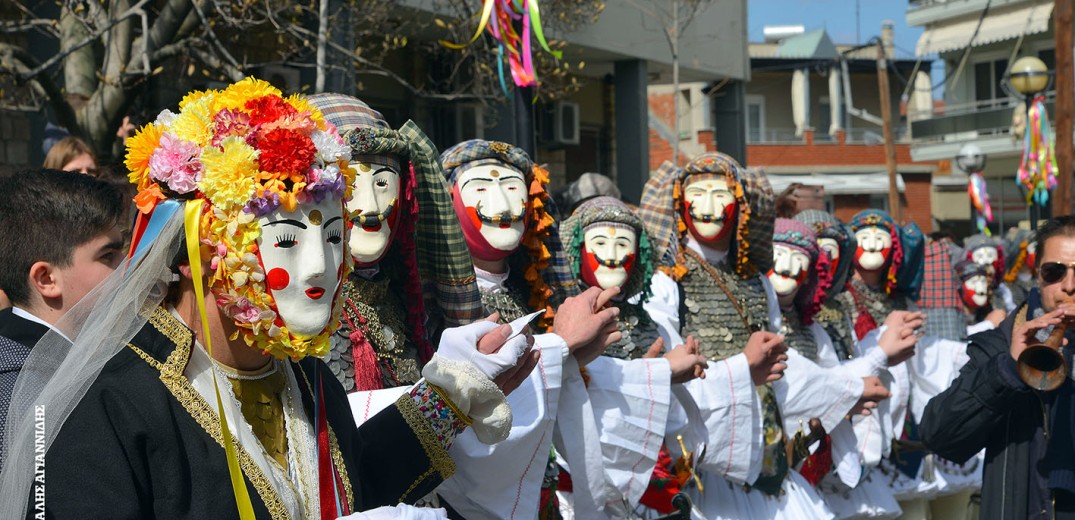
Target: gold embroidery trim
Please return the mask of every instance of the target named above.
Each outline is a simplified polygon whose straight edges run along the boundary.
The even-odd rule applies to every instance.
[[[416,479],[404,493],[397,502],[405,503],[408,496],[420,485],[429,477],[431,476],[435,469],[431,467]]]
[[[441,444],[432,428],[428,423],[429,419],[422,413],[412,396],[408,393],[400,397],[396,402],[396,406],[420,442],[432,466],[440,475],[442,479],[447,480],[456,470],[454,462],[448,453]]]
[[[430,388],[437,393],[441,399],[450,409],[456,416],[459,419],[468,427],[472,425],[473,420],[461,411],[458,408],[455,403],[448,398],[444,390],[433,384],[427,383]]]
[[[168,390],[205,431],[223,448],[223,442],[218,415],[201,396],[182,373],[189,358],[192,341],[192,333],[163,308],[157,308],[148,320],[157,330],[175,344],[175,348],[163,365],[151,356],[130,342],[127,346],[151,366],[161,372],[160,379]],[[255,489],[273,519],[290,520],[291,516],[274,488],[237,439],[232,435],[241,469]]]

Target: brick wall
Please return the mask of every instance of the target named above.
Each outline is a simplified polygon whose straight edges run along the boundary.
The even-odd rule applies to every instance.
[[[885,164],[884,145],[850,144],[838,144],[824,143],[809,145],[796,143],[794,144],[753,144],[747,146],[747,163],[752,166],[802,166],[807,165],[830,166],[872,165]],[[914,163],[911,159],[909,144],[896,144],[896,164],[934,164],[932,163]]]

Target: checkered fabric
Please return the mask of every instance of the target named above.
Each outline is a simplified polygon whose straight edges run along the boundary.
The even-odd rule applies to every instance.
[[[501,142],[476,139],[463,142],[449,148],[441,154],[439,160],[450,190],[459,174],[468,169],[479,165],[494,163],[509,166],[516,169],[525,175],[528,183],[532,181],[537,170],[545,171],[534,164],[524,149]],[[568,297],[578,293],[578,285],[563,252],[559,234],[560,218],[558,210],[551,196],[547,192],[547,186],[543,184],[541,193],[530,192],[531,198],[540,197],[544,210],[553,220],[546,235],[541,240],[550,255],[547,267],[541,271],[541,276],[544,281],[554,292],[548,299],[548,304],[554,309]],[[521,247],[509,258],[509,263],[515,267],[522,267],[520,273],[531,260],[526,247]],[[527,244],[528,236],[524,236],[523,243]]]
[[[945,308],[956,309],[962,312],[963,304],[959,294],[959,286],[956,279],[949,247],[944,242],[932,242],[926,246],[925,250],[923,282],[918,301],[920,308],[925,309],[940,309]]]
[[[361,157],[390,157],[398,163],[397,157],[409,161],[414,172],[416,182],[415,195],[421,216],[415,224],[416,257],[423,290],[427,301],[431,299],[437,304],[447,326],[457,326],[471,323],[484,315],[475,278],[471,256],[456,217],[449,190],[445,183],[435,145],[413,121],[408,121],[397,131],[391,130],[380,113],[355,98],[338,94],[318,94],[308,98],[341,133],[346,135],[355,155]]]
[[[761,272],[767,272],[772,266],[772,239],[773,227],[776,216],[775,197],[768,179],[760,169],[744,169],[728,155],[712,152],[699,155],[691,160],[685,168],[680,168],[667,161],[654,173],[644,187],[638,214],[646,226],[655,247],[655,254],[660,266],[671,267],[677,265],[681,241],[686,230],[680,226],[677,196],[682,196],[682,186],[685,178],[691,175],[723,174],[742,187],[745,200],[740,202],[736,237],[728,257],[737,261],[736,270],[739,275],[745,277]],[[739,248],[745,248],[746,262],[739,261]],[[741,224],[745,216],[747,225]]]
[[[601,196],[591,198],[580,204],[572,215],[563,221],[561,238],[565,255],[575,277],[579,276],[585,229],[595,225],[612,225],[626,227],[638,234],[636,260],[628,279],[622,289],[624,295],[631,297],[641,293],[646,300],[650,292],[650,282],[654,268],[653,263],[651,242],[641,221],[625,203],[613,197]]]
[[[925,335],[935,337],[957,341],[964,341],[967,336],[967,316],[962,309],[946,308],[930,308],[921,310],[925,315],[925,324],[922,329]]]

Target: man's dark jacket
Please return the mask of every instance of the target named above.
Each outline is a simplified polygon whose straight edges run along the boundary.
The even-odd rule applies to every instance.
[[[970,359],[951,386],[928,403],[921,424],[921,434],[926,445],[942,457],[962,464],[985,447],[986,451],[982,490],[981,519],[1025,519],[1030,511],[1048,511],[1044,518],[1052,518],[1049,489],[1030,490],[1031,463],[1038,464],[1043,455],[1030,453],[1042,446],[1045,409],[1043,397],[1019,381],[1009,349],[1014,322],[1025,306],[1010,315],[998,328],[970,336],[967,352]],[[1041,498],[1033,508],[1028,502],[1032,495]]]

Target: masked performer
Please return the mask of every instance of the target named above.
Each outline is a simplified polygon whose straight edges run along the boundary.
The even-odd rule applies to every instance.
[[[1011,293],[1013,302],[1018,305],[1025,301],[1030,290],[1035,286],[1036,244],[1033,238],[1033,231],[1014,228],[1009,231],[1006,237],[1006,249],[1007,253],[1005,257],[1007,264],[1003,282]]]
[[[557,420],[557,450],[566,457],[592,462],[581,466],[573,465],[571,473],[573,512],[577,518],[627,517],[640,502],[654,471],[666,429],[671,400],[671,384],[684,382],[702,373],[706,360],[691,341],[665,353],[656,323],[649,318],[642,306],[650,294],[649,286],[654,267],[651,243],[640,220],[624,203],[612,197],[598,196],[580,204],[572,216],[563,222],[561,239],[573,272],[582,287],[621,288],[620,295],[611,303],[621,310],[617,322],[622,338],[606,350],[604,355],[588,365],[587,391],[592,414],[574,419],[561,412]],[[603,454],[600,459],[579,457],[579,449]],[[643,359],[647,355],[664,355],[664,359]]]
[[[423,364],[432,356],[432,345],[444,328],[469,324],[483,317],[469,253],[453,211],[434,145],[414,123],[408,120],[399,131],[390,129],[380,114],[356,98],[337,94],[316,94],[309,99],[337,129],[349,149],[351,165],[356,171],[353,193],[347,207],[354,217],[348,248],[356,267],[343,286],[345,301],[340,327],[333,336],[332,349],[325,361],[349,393],[357,420],[362,421],[393,402],[406,387],[418,381]],[[379,389],[396,389],[391,391],[372,392]]]
[[[993,308],[1004,309],[1007,313],[1016,310],[1016,303],[1009,288],[1002,284],[1005,272],[1005,254],[1002,241],[983,234],[969,236],[965,242],[965,258],[973,261],[983,266],[990,273],[993,296]]]
[[[319,111],[301,97],[284,98],[272,85],[250,78],[218,91],[195,92],[185,97],[177,114],[166,110],[128,142],[127,166],[140,191],[136,201],[143,215],[137,228],[131,259],[74,310],[35,347],[14,394],[12,457],[3,469],[3,518],[19,518],[33,474],[33,425],[26,414],[32,402],[48,425],[46,464],[63,471],[49,472],[48,495],[37,514],[58,518],[334,518],[373,507],[411,501],[426,494],[454,470],[446,449],[465,426],[489,443],[505,438],[512,422],[506,399],[491,379],[512,366],[527,349],[525,337],[510,339],[496,355],[483,355],[474,345],[496,326],[488,321],[449,331],[423,372],[424,380],[357,430],[341,386],[318,358],[326,354],[343,306],[342,281],[351,271],[345,203],[353,181],[350,152]]]
[[[555,512],[556,466],[550,459],[553,431],[560,407],[567,407],[580,416],[587,397],[580,369],[621,336],[615,329],[616,307],[601,309],[616,291],[593,289],[572,298],[579,290],[562,253],[552,200],[546,191],[547,171],[534,164],[522,149],[500,142],[471,140],[443,151],[440,159],[451,188],[453,205],[472,257],[483,306],[488,313],[498,313],[503,321],[512,320],[536,311],[545,311],[535,324],[538,331],[556,330],[535,337],[542,357],[532,376],[513,394],[515,419],[510,438],[492,449],[464,435],[453,448],[453,457],[468,460],[455,476],[438,489],[438,493],[465,518],[530,518]]]
[[[706,517],[826,517],[830,515],[813,490],[798,473],[789,472],[782,412],[792,418],[820,418],[824,426],[832,427],[857,403],[864,387],[862,379],[814,378],[818,386],[804,393],[801,384],[810,377],[779,385],[769,384],[783,376],[785,349],[782,338],[773,332],[781,326],[778,300],[765,275],[772,265],[773,194],[763,173],[742,169],[731,157],[717,153],[706,153],[692,160],[683,170],[667,163],[647,183],[640,212],[664,266],[652,282],[654,296],[645,308],[661,327],[666,344],[682,344],[682,334],[699,338],[701,350],[711,362],[705,379],[693,380],[676,393],[687,412],[688,426],[683,435],[687,449],[696,454],[706,453],[697,465],[705,490],[695,495],[696,504]],[[817,375],[818,366],[793,352],[787,363],[801,365],[802,374]]]

